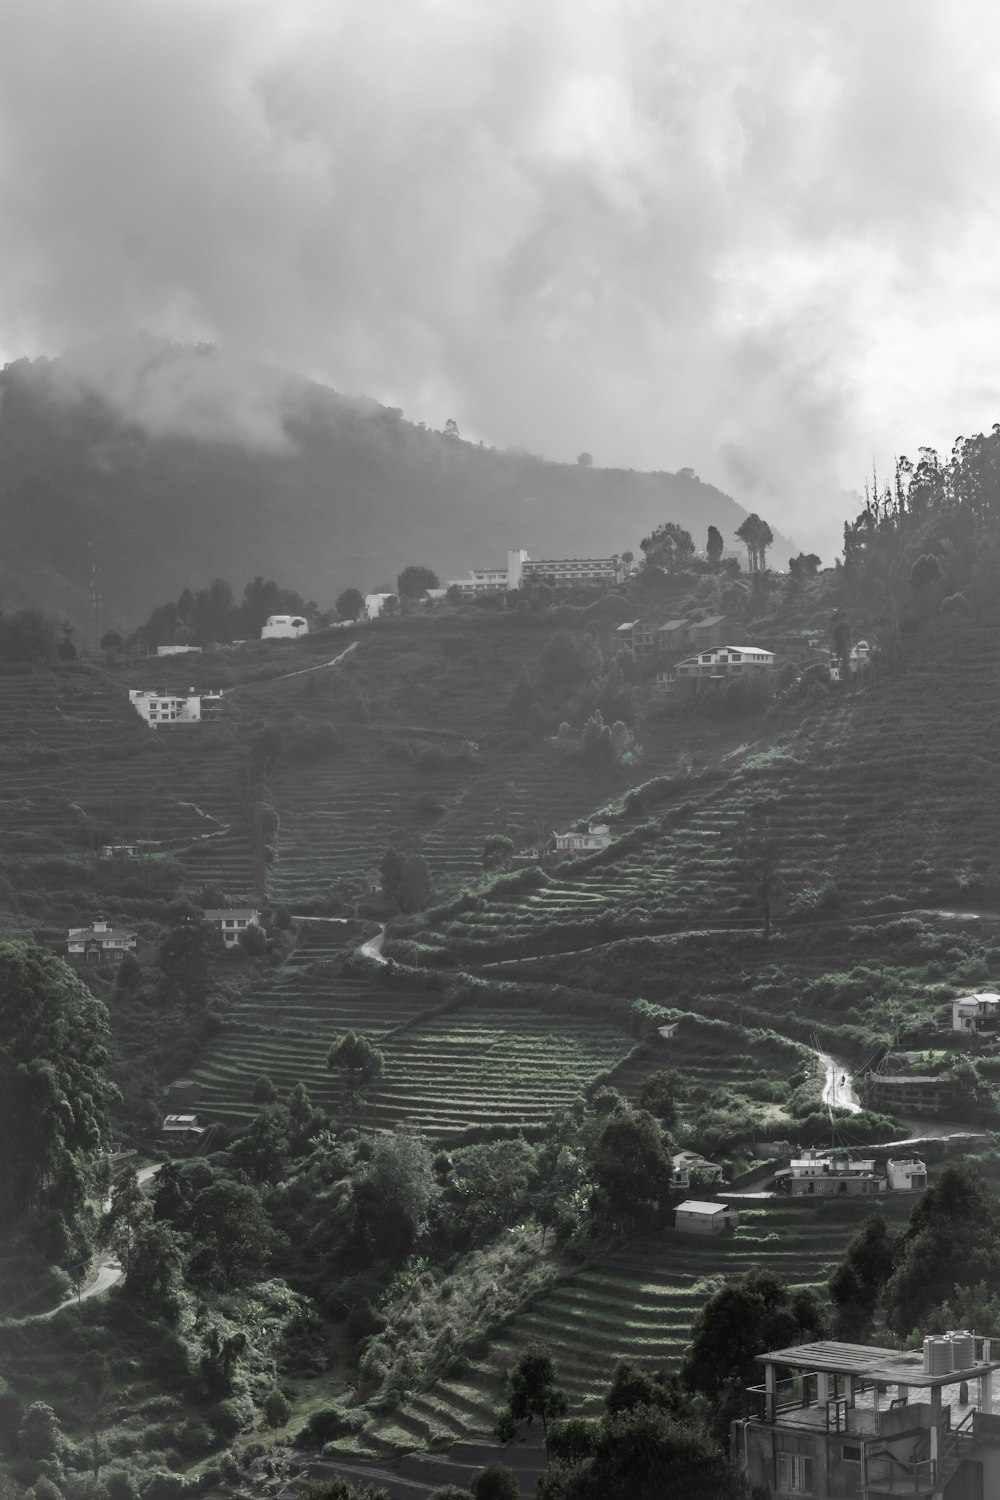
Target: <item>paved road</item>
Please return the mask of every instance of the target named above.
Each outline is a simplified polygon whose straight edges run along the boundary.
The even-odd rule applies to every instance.
[[[840,1109],[855,1113],[861,1113],[861,1106],[853,1096],[853,1078],[843,1061],[835,1059],[829,1054],[817,1049],[816,1054],[821,1064],[825,1068],[826,1076],[822,1097],[822,1102],[832,1116],[833,1109]]]
[[[44,1320],[52,1318],[66,1307],[104,1293],[121,1279],[123,1272],[122,1268],[116,1257],[110,1252],[101,1252],[95,1258],[91,1267],[92,1274],[96,1273],[92,1282],[78,1294],[72,1294],[64,1301],[46,1312],[32,1315],[33,1319]],[[159,1171],[161,1163],[139,1169],[136,1175],[140,1186],[149,1181]]]
[[[362,955],[379,963],[385,963],[389,961],[381,954],[385,936],[385,928],[383,924],[376,935],[361,945],[360,951]]]

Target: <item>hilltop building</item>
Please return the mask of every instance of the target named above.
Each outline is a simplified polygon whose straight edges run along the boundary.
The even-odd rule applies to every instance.
[[[112,927],[104,918],[95,920],[90,927],[69,928],[67,938],[67,949],[69,957],[88,963],[104,964],[119,963],[126,953],[136,950],[137,944],[137,934],[130,929]]]
[[[731,1454],[753,1484],[772,1486],[776,1496],[853,1497],[876,1500],[904,1494],[926,1500],[971,1500],[1000,1494],[1000,1419],[993,1411],[993,1372],[1000,1368],[1000,1342],[963,1332],[925,1339],[923,1349],[909,1352],[825,1340],[771,1351],[758,1357],[764,1368],[764,1382],[746,1390],[749,1416],[731,1423]]]
[[[199,693],[192,687],[187,695],[168,694],[165,690],[129,690],[129,699],[138,714],[144,719],[152,730],[166,724],[188,724],[215,720],[221,712],[223,697],[222,691],[210,691]]]
[[[165,1116],[161,1129],[162,1134],[188,1137],[193,1136],[199,1136],[205,1133],[206,1127],[199,1125],[197,1116],[193,1114],[181,1114],[173,1113]]]
[[[557,590],[599,584],[612,585],[623,581],[626,575],[625,565],[617,555],[607,558],[565,558],[531,559],[525,549],[508,550],[506,567],[472,568],[467,578],[448,581],[448,587],[457,589],[465,598],[516,591],[532,583],[545,583]]]
[[[992,992],[969,994],[951,1000],[952,1014],[952,1030],[969,1034],[976,1034],[986,1025],[995,1025],[1000,1017],[1000,995]]]
[[[234,947],[239,943],[241,935],[251,926],[259,926],[261,912],[257,909],[249,908],[206,909],[201,916],[203,921],[218,928],[228,949]]]
[[[608,824],[591,822],[586,832],[572,831],[565,833],[557,833],[553,834],[554,846],[557,852],[590,852],[606,848],[612,841],[612,835]]]
[[[308,634],[309,630],[308,622],[304,617],[297,615],[270,615],[261,631],[261,639],[296,638]]]

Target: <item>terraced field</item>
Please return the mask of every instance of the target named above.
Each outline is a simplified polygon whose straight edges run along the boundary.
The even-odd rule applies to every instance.
[[[598,1260],[546,1294],[508,1323],[485,1358],[472,1360],[463,1374],[440,1381],[429,1390],[412,1398],[389,1419],[360,1435],[359,1451],[384,1455],[399,1448],[483,1438],[490,1433],[502,1400],[503,1376],[528,1341],[541,1341],[553,1351],[574,1412],[596,1412],[616,1364],[624,1358],[651,1370],[677,1370],[696,1314],[719,1281],[758,1266],[773,1270],[793,1285],[825,1294],[825,1283],[868,1207],[800,1207],[778,1200],[740,1209],[741,1224],[733,1237],[704,1240],[663,1230]],[[883,1205],[891,1221],[905,1221],[911,1203],[896,1199]]]
[[[230,746],[217,729],[205,733],[195,726],[151,733],[128,703],[127,692],[95,665],[76,663],[29,674],[9,669],[0,674],[4,703],[0,741],[5,776],[0,803],[0,850],[8,860],[32,860],[78,848],[81,861],[93,859],[94,846],[117,830],[125,840],[149,839],[181,861],[192,889],[213,880],[235,895],[250,894],[253,887],[249,846],[239,827],[239,800]]]
[[[375,965],[369,974],[340,977],[332,963],[341,940],[335,935],[316,939],[262,987],[239,1002],[191,1075],[198,1089],[195,1106],[206,1118],[248,1119],[257,1111],[250,1098],[256,1078],[266,1073],[283,1093],[302,1080],[316,1103],[333,1112],[342,1100],[341,1083],[326,1067],[326,1053],[334,1037],[354,1028],[378,1043],[386,1058],[385,1074],[366,1100],[365,1124],[386,1129],[405,1121],[437,1140],[453,1139],[471,1126],[539,1126],[556,1110],[570,1103],[593,1077],[615,1067],[631,1050],[631,1039],[614,1027],[583,1018],[566,1021],[523,1006],[470,1005],[441,1013],[441,993],[386,988]]]

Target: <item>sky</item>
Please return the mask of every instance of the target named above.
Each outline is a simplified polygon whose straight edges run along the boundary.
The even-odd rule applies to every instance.
[[[1000,214],[998,210],[1000,9],[988,0],[403,0],[0,0],[0,358],[49,355],[138,332],[217,343],[235,362],[249,356],[397,407],[437,428],[453,417],[464,435],[569,461],[586,449],[598,465],[696,471],[830,561],[873,460],[886,475],[895,456],[989,428],[1000,416]],[[105,352],[88,378],[132,399]],[[225,391],[201,420],[225,422]]]

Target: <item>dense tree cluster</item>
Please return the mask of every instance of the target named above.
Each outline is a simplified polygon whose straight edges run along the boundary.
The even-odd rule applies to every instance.
[[[28,608],[9,615],[0,612],[0,662],[43,665],[62,660],[72,660],[78,655],[72,639],[73,630],[67,621],[60,621],[52,614],[36,608]]]
[[[87,1195],[94,1158],[108,1145],[109,1108],[115,1093],[107,1078],[107,1011],[65,963],[30,943],[14,942],[0,945],[0,1140],[0,1222],[9,1228],[28,1222],[51,1260],[69,1267],[86,1251]]]
[[[189,644],[204,647],[233,640],[258,638],[267,618],[273,614],[298,614],[314,616],[318,613],[318,605],[303,600],[297,592],[258,576],[245,585],[241,601],[237,601],[230,584],[218,577],[208,587],[197,590],[185,589],[177,600],[157,607],[135,633],[134,639],[151,650],[161,645]]]

